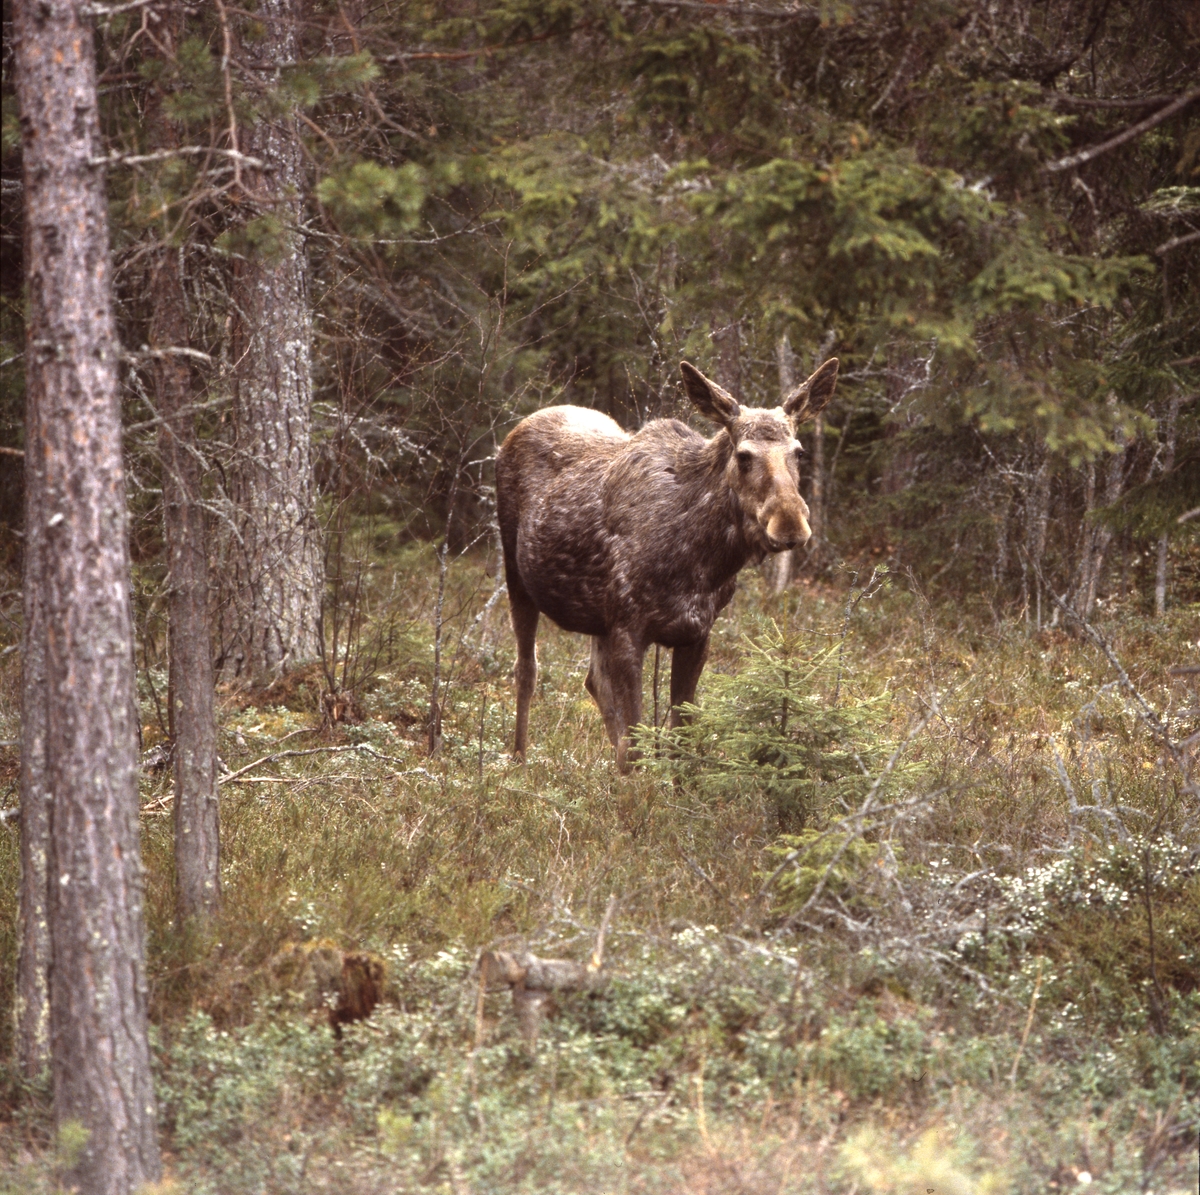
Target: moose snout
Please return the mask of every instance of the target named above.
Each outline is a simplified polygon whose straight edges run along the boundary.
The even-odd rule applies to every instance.
[[[791,519],[775,517],[768,520],[765,530],[770,549],[777,552],[789,550],[804,545],[811,537],[811,529],[806,518],[801,515]]]
[[[789,550],[804,544],[811,538],[807,504],[797,495],[792,502],[774,504],[762,513],[760,523],[771,551],[778,552]]]

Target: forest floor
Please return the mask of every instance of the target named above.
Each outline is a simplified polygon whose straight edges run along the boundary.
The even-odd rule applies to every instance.
[[[1200,809],[1103,651],[1085,636],[926,600],[910,580],[894,576],[877,588],[800,586],[774,598],[752,570],[715,632],[695,731],[627,776],[617,774],[598,713],[583,689],[588,643],[543,624],[528,766],[510,759],[513,648],[504,598],[481,614],[495,583],[476,560],[452,565],[442,609],[440,751],[427,750],[438,580],[433,549],[413,548],[374,560],[353,650],[340,656],[342,703],[323,703],[326,675],[315,666],[263,695],[221,690],[223,912],[209,935],[182,936],[172,927],[170,769],[146,770],[142,793],[153,1030],[166,1193],[633,1192],[997,1195],[1079,1190],[1180,1195],[1196,1191],[1200,1117]],[[1132,608],[1105,608],[1096,621],[1136,689],[1179,741],[1200,727],[1197,677],[1169,672],[1200,659],[1196,606],[1154,620]],[[612,897],[601,986],[554,996],[532,1045],[502,988],[480,995],[476,962],[483,947],[586,962]],[[7,1077],[0,1095],[0,1191],[56,1191],[47,1092]],[[383,1001],[337,1037],[313,1005],[318,963],[339,954],[385,970]],[[0,827],[0,956],[6,1057],[15,956],[16,826]],[[154,663],[140,673],[145,749],[160,739],[166,674]],[[16,739],[16,653],[0,662],[0,740]],[[5,806],[16,802],[15,750],[0,755]],[[646,667],[648,722],[654,713],[652,652]]]

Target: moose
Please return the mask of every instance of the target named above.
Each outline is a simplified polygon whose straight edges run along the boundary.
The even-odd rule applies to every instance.
[[[748,408],[686,361],[680,367],[686,395],[701,414],[721,428],[710,440],[674,418],[653,420],[632,435],[595,410],[566,405],[548,407],[525,418],[508,434],[496,458],[497,505],[512,623],[517,644],[515,756],[527,756],[529,709],[537,677],[536,634],[541,613],[568,631],[592,636],[591,657],[585,686],[600,709],[621,773],[637,758],[629,733],[641,721],[643,660],[651,643],[673,649],[670,685],[670,727],[682,724],[681,707],[694,700],[714,621],[733,596],[738,572],[746,565],[805,543],[810,537],[809,510],[798,489],[801,448],[796,428],[822,411],[835,392],[837,358],[826,361],[775,408]]]

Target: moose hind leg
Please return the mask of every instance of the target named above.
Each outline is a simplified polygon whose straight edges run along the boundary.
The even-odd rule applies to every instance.
[[[670,691],[671,711],[668,726],[672,728],[678,727],[685,720],[679,709],[684,704],[694,703],[697,684],[708,656],[709,640],[706,636],[698,643],[676,647],[673,652]]]
[[[511,618],[517,645],[517,659],[515,672],[517,689],[517,706],[514,754],[524,760],[527,751],[529,710],[537,677],[536,635],[539,618],[539,611],[530,598],[511,584],[510,579],[509,592]]]

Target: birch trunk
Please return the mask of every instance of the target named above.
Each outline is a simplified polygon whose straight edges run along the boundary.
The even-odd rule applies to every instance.
[[[112,313],[107,220],[102,176],[90,162],[100,155],[93,36],[78,0],[22,0],[13,7],[26,211],[27,392],[37,414],[27,453],[37,457],[42,481],[34,515],[43,517],[27,583],[34,588],[45,632],[44,683],[40,697],[26,688],[32,722],[43,718],[48,806],[47,898],[51,958],[49,991],[54,1117],[60,1139],[79,1141],[61,1174],[65,1185],[87,1195],[125,1195],[160,1177],[149,1061],[137,777],[137,736],[129,565],[117,369],[118,347]]]
[[[306,185],[301,141],[294,113],[260,115],[236,148],[268,164],[269,171],[242,166],[242,180],[260,210],[255,228],[266,236],[236,263],[234,280],[235,438],[230,490],[239,530],[230,552],[233,626],[223,648],[223,670],[258,683],[270,682],[294,665],[316,658],[323,582],[323,563],[316,514],[311,452],[311,356],[312,322],[305,251],[300,229]],[[262,28],[243,45],[243,61],[263,87],[281,93],[281,69],[297,57],[298,6],[296,0],[262,0],[254,17]]]

